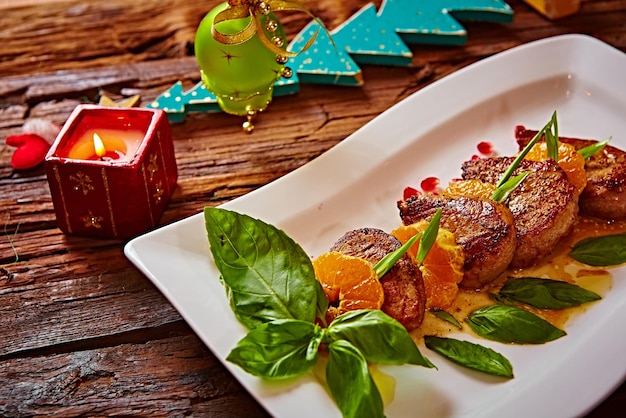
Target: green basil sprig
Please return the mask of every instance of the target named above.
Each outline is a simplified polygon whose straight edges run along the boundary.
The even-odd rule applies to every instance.
[[[375,364],[412,364],[432,368],[433,364],[421,354],[414,341],[404,327],[398,322],[379,310],[354,310],[346,313],[338,317],[328,326],[326,342],[332,342],[342,340],[348,341],[360,350],[369,362]]]
[[[296,320],[278,320],[262,324],[248,333],[227,356],[226,360],[238,365],[247,372],[253,375],[269,379],[284,379],[302,375],[313,367],[318,358],[318,350],[323,334],[321,327],[309,322]]]
[[[270,379],[282,379],[301,375],[310,369],[317,361],[318,349],[322,343],[328,345],[338,341],[348,341],[359,350],[370,364],[391,364],[395,365],[410,364],[433,368],[433,364],[421,354],[410,335],[400,323],[379,310],[354,310],[339,316],[326,329],[309,322],[287,319],[274,321],[262,324],[248,333],[228,355],[227,360],[238,365],[251,374]]]
[[[228,292],[232,308],[238,320],[249,328],[253,328],[265,322],[280,319],[294,319],[312,322],[327,309],[328,303],[320,284],[315,278],[311,260],[301,247],[282,231],[273,226],[248,216],[231,211],[207,206],[204,211],[207,234],[213,258]]]
[[[533,307],[545,309],[561,309],[575,307],[585,303],[601,299],[601,296],[580,286],[562,281],[540,278],[525,277],[507,281],[503,287],[499,290],[499,296],[515,301],[524,303]]]
[[[378,417],[383,416],[379,403],[380,395],[371,378],[367,363],[396,365],[410,364],[433,368],[433,364],[421,354],[414,341],[404,327],[398,322],[379,310],[357,310],[348,312],[338,317],[325,329],[324,343],[329,345],[329,359],[326,370],[326,378],[330,390],[344,417]]]
[[[424,336],[426,347],[442,355],[455,363],[468,368],[493,375],[509,378],[513,378],[513,368],[509,360],[501,354],[491,349],[478,344],[451,338],[445,338],[433,336]]]
[[[567,334],[547,321],[532,313],[523,309],[512,306],[497,304],[477,309],[470,314],[466,321],[472,330],[482,337],[492,340],[506,343],[527,344],[540,344],[554,340]]]
[[[434,368],[432,363],[422,355],[407,331],[399,322],[378,310],[351,311],[338,317],[326,328],[316,325],[316,319],[325,325],[325,313],[329,303],[321,286],[315,277],[310,259],[299,246],[282,231],[257,219],[228,210],[216,208],[205,208],[205,222],[211,251],[230,299],[232,309],[239,320],[251,329],[228,355],[227,360],[256,376],[269,379],[283,379],[299,376],[311,369],[318,359],[320,346],[328,347],[329,359],[326,370],[329,390],[345,417],[383,417],[382,399],[369,373],[368,363],[393,364],[411,364]],[[422,235],[416,237],[398,250],[377,269],[382,275]]]
[[[453,325],[458,329],[462,329],[462,325],[461,324],[453,315],[446,311],[441,309],[431,309],[430,312],[435,316],[440,319],[445,321]]]
[[[574,245],[569,255],[576,260],[583,263],[594,266],[611,266],[621,264],[626,262],[626,232],[619,234],[585,238]]]
[[[382,398],[371,376],[366,359],[360,351],[348,341],[339,340],[329,344],[329,357],[326,369],[326,380],[332,395],[344,418],[377,418],[384,417],[384,407]]]

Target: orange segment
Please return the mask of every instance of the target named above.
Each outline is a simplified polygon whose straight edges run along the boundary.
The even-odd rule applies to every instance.
[[[380,309],[384,301],[384,293],[375,271],[368,261],[357,257],[345,255],[339,252],[332,251],[322,254],[312,261],[316,278],[320,283],[330,303],[326,316],[329,323],[336,317],[350,310],[365,309]]]
[[[494,184],[484,182],[474,179],[468,180],[459,180],[451,182],[448,186],[442,193],[442,194],[450,196],[464,196],[477,199],[489,200],[497,188]]]
[[[456,244],[454,234],[447,230],[440,228],[435,242],[420,267],[422,273],[427,301],[426,308],[448,309],[458,296],[458,285],[463,277],[464,254],[462,248]],[[414,224],[400,227],[391,233],[403,243],[417,233],[422,233],[428,224],[425,220]],[[408,253],[415,257],[419,248],[419,241],[409,249]]]
[[[421,221],[410,225],[404,225],[392,231],[391,234],[399,240],[403,244],[405,243],[414,236],[419,233],[422,233],[428,223],[425,221]],[[407,253],[413,261],[417,257],[417,253],[419,249],[419,240],[408,249]],[[422,222],[424,224],[424,228],[421,227]]]
[[[575,186],[578,195],[586,187],[587,177],[585,170],[585,161],[583,156],[570,144],[559,142],[558,153],[558,164],[565,172],[570,183]],[[534,145],[524,158],[534,161],[542,161],[547,159],[547,146],[545,142],[541,142]]]

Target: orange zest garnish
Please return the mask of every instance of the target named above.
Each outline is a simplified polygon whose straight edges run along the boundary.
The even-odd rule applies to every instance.
[[[454,234],[440,227],[436,240],[419,268],[422,273],[427,301],[426,308],[448,309],[458,296],[458,285],[463,277],[464,254],[462,248],[456,244]],[[402,226],[390,233],[403,243],[416,234],[424,231],[427,225],[427,221],[421,221],[412,225]],[[407,251],[410,256],[415,257],[419,248],[419,241]]]
[[[558,152],[558,164],[565,172],[569,181],[576,189],[578,196],[586,186],[587,180],[587,176],[585,170],[585,159],[572,145],[565,143],[559,141]],[[524,159],[535,161],[542,161],[547,159],[547,146],[545,142],[534,144]]]
[[[360,309],[380,309],[384,301],[384,294],[382,286],[372,266],[367,260],[333,251],[319,255],[312,262],[317,280],[320,282],[330,304],[326,314],[326,318],[328,323],[338,316],[348,311]]]

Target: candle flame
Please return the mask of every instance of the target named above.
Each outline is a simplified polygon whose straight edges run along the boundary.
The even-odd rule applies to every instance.
[[[98,134],[94,132],[93,137],[95,152],[98,157],[103,157],[106,153],[106,149],[102,140]]]

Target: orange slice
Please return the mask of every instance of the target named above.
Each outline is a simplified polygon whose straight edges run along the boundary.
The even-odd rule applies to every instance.
[[[586,186],[587,180],[587,176],[585,170],[585,161],[583,156],[570,144],[559,142],[558,153],[558,164],[565,172],[569,181],[576,189],[578,196]],[[547,154],[547,146],[545,142],[541,142],[534,145],[524,158],[534,161],[542,161],[548,159]]]
[[[457,244],[453,233],[440,227],[436,240],[419,268],[422,273],[427,301],[426,308],[447,309],[452,305],[458,294],[458,285],[463,277],[464,254],[462,248]],[[403,243],[418,233],[422,233],[428,224],[425,220],[414,224],[400,227],[391,233]],[[407,251],[414,258],[419,248],[419,241]]]
[[[477,199],[489,200],[497,188],[494,184],[484,182],[474,179],[468,180],[459,180],[451,182],[442,193],[442,194],[450,196],[462,196]]]
[[[326,316],[329,323],[338,316],[351,310],[364,309],[380,309],[384,301],[384,294],[382,286],[372,266],[367,260],[352,256],[345,255],[339,252],[332,251],[322,254],[312,261],[316,278],[321,284],[330,304]]]

